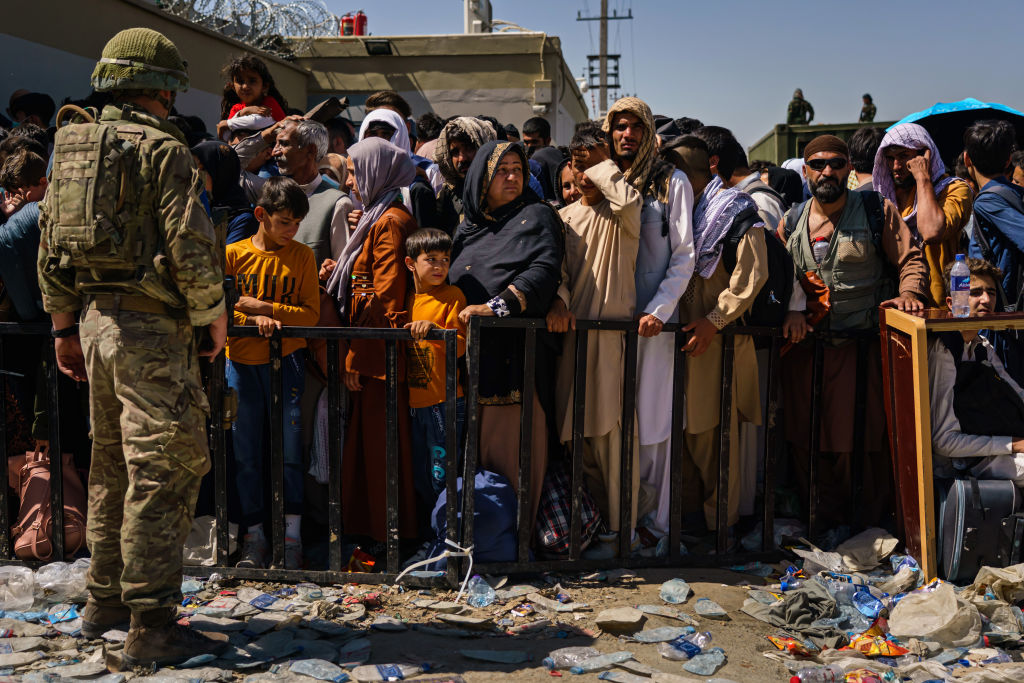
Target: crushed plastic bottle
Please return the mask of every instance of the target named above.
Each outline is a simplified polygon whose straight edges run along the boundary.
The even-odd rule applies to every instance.
[[[716,647],[693,657],[683,666],[684,670],[699,675],[708,676],[716,672],[726,662],[726,656],[722,648]]]
[[[22,611],[30,609],[34,601],[34,590],[35,580],[32,570],[27,567],[19,566],[5,566],[0,568],[0,607],[5,611]]]
[[[410,664],[377,664],[375,665],[363,665],[355,667],[351,672],[351,677],[358,681],[389,681],[402,680],[424,672],[424,667]]]
[[[291,672],[311,677],[319,680],[330,681],[334,683],[343,683],[350,680],[349,674],[343,672],[341,668],[331,662],[321,659],[303,659],[292,662],[289,668]]]
[[[872,620],[878,617],[885,607],[883,603],[869,592],[866,587],[862,587],[853,594],[852,599],[853,604],[861,614]]]
[[[609,668],[618,663],[626,661],[633,658],[633,653],[628,651],[619,651],[588,658],[571,667],[570,672],[574,674],[580,674],[601,671]]]
[[[685,580],[679,579],[672,579],[663,583],[659,592],[659,597],[664,601],[671,604],[680,604],[685,603],[692,591],[689,585]]]
[[[568,669],[577,664],[587,659],[600,656],[601,652],[592,647],[567,647],[554,650],[545,658],[542,661],[543,666],[550,670]]]
[[[492,604],[496,598],[496,594],[494,590],[480,575],[475,575],[470,581],[467,588],[467,604],[473,607],[480,608],[486,607]]]
[[[834,664],[828,666],[808,668],[802,669],[796,672],[790,679],[790,683],[839,683],[843,681],[845,677],[845,671],[840,667]]]
[[[785,592],[786,591],[796,590],[805,584],[805,580],[797,575],[801,572],[791,565],[780,579],[781,590]]]
[[[726,611],[717,603],[708,598],[699,598],[696,602],[694,606],[696,614],[709,618],[722,619],[727,617]]]
[[[828,580],[826,584],[826,588],[840,606],[845,605],[853,605],[853,596],[857,591],[857,586],[853,584],[832,580]]]
[[[684,661],[700,654],[705,647],[711,642],[712,637],[709,631],[682,636],[672,641],[659,643],[657,647],[658,652],[663,658],[675,661]]]

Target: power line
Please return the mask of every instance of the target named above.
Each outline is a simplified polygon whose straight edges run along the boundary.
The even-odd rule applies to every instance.
[[[632,20],[631,8],[628,15],[620,15],[617,8],[612,15],[608,16],[608,0],[601,0],[601,8],[600,15],[596,17],[589,16],[585,17],[579,11],[577,21],[599,21],[599,54],[588,54],[588,83],[591,87],[598,86],[600,93],[600,108],[597,115],[601,116],[608,111],[608,92],[609,88],[617,90],[621,87],[619,77],[619,62],[621,55],[617,54],[613,55],[608,54],[608,20]],[[596,76],[597,84],[593,83]],[[598,67],[595,70],[595,61]]]

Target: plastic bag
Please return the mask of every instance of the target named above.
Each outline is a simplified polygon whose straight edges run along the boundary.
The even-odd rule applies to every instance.
[[[87,596],[86,591],[86,573],[90,564],[90,558],[80,558],[73,563],[57,562],[46,564],[37,571],[35,578],[37,595],[43,599],[51,603],[83,602]]]
[[[0,568],[0,608],[6,611],[23,611],[31,608],[34,601],[33,593],[34,577],[31,569],[21,566],[5,566]]]
[[[185,542],[183,552],[183,564],[193,566],[214,566],[216,562],[216,525],[214,516],[199,516],[194,519],[190,532]],[[237,551],[238,524],[229,522],[229,554]]]
[[[944,645],[959,647],[970,646],[977,642],[981,634],[982,622],[980,614],[975,606],[957,598],[951,585],[945,583],[937,585],[933,591],[911,593],[905,597],[893,608],[888,624],[891,635],[900,638],[914,637],[938,642]]]

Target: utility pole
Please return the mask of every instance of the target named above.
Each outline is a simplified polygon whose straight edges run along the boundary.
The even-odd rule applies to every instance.
[[[619,16],[616,9],[610,17],[608,14],[608,0],[601,0],[600,11],[600,17],[583,17],[579,11],[577,21],[599,21],[599,55],[588,55],[590,82],[597,75],[598,81],[595,85],[592,81],[589,86],[598,88],[600,109],[597,115],[602,116],[608,111],[608,91],[609,87],[616,89],[621,88],[618,77],[619,73],[618,63],[621,55],[608,55],[608,20],[633,20],[631,8],[627,15]],[[614,82],[609,82],[609,60],[614,60]],[[593,64],[596,60],[599,64],[595,75]]]

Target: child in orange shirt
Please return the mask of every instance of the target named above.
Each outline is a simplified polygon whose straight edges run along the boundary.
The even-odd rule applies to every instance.
[[[292,239],[309,207],[305,193],[293,179],[281,176],[266,180],[254,212],[260,226],[254,237],[227,246],[225,273],[235,278],[240,297],[234,309],[234,325],[256,325],[261,335],[268,338],[283,326],[314,326],[318,322],[320,310],[318,274],[312,249]],[[264,427],[271,413],[269,343],[261,338],[229,337],[227,344],[226,382],[238,393],[237,419],[231,427],[236,466],[236,480],[244,526],[243,551],[238,567],[265,567],[268,547],[263,528],[265,509],[263,500],[265,451]],[[301,399],[304,389],[305,340],[300,338],[282,339],[282,359],[285,525],[285,569],[302,568],[301,523],[303,492]]]
[[[409,308],[412,321],[404,326],[411,331],[414,342],[408,346],[407,378],[412,419],[414,482],[417,492],[429,509],[433,508],[439,494],[446,486],[447,454],[445,421],[446,351],[443,341],[424,341],[426,334],[435,327],[457,330],[457,358],[465,355],[465,328],[457,316],[467,303],[460,289],[446,283],[452,245],[451,238],[441,230],[427,228],[418,230],[406,239],[406,266],[412,272],[415,288],[412,304]],[[465,401],[461,387],[457,384],[456,415],[456,445],[460,450],[465,418]]]

